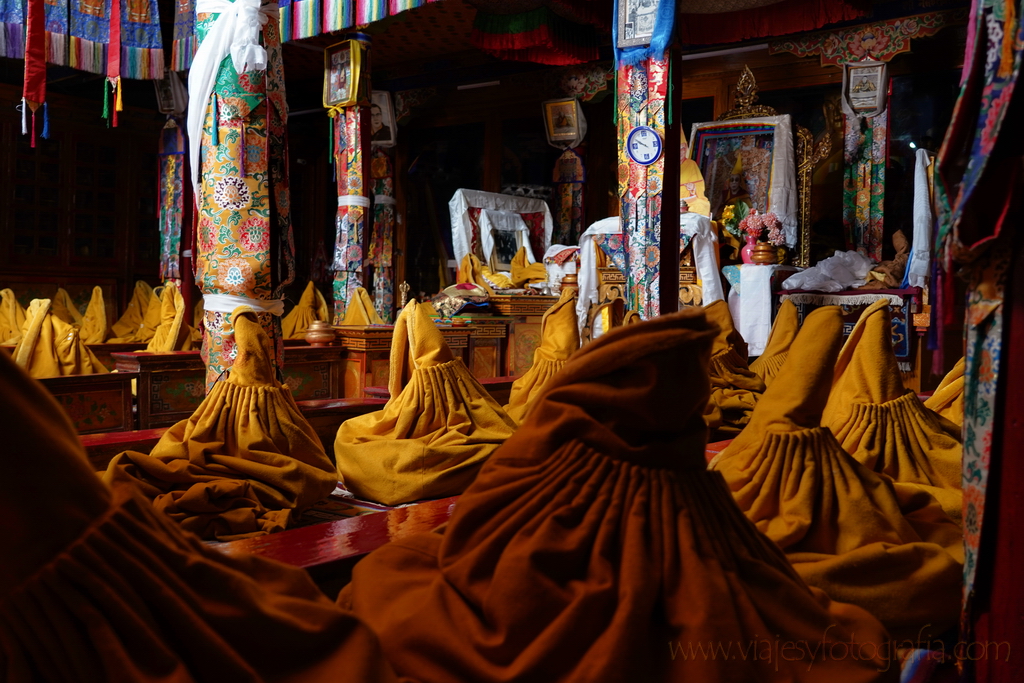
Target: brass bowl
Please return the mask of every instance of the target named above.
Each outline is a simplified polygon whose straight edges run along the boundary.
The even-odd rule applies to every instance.
[[[755,264],[764,265],[775,264],[777,261],[777,248],[772,244],[765,242],[759,242],[754,247],[751,253],[751,261]]]
[[[311,346],[327,346],[332,344],[335,340],[335,332],[332,326],[328,322],[316,320],[312,322],[307,329],[304,338]]]

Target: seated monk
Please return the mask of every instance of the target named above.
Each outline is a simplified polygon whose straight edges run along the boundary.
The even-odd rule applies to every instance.
[[[529,370],[513,382],[508,404],[504,407],[505,411],[517,424],[522,423],[530,408],[542,394],[546,385],[580,346],[580,340],[576,312],[577,289],[567,287],[561,291],[559,301],[543,315],[541,326],[541,341],[534,353],[532,364]]]
[[[145,343],[151,340],[161,320],[161,314],[160,301],[149,284],[140,280],[135,283],[133,295],[124,314],[111,328],[111,338],[106,341],[109,343]]]
[[[722,440],[734,437],[747,423],[758,399],[765,389],[765,383],[747,366],[747,349],[745,343],[734,326],[726,300],[717,300],[704,309],[709,320],[718,325],[719,331],[712,348],[710,363],[711,395],[704,413],[714,441]]]
[[[799,330],[798,310],[791,300],[787,299],[781,304],[772,327],[763,354],[749,364],[750,370],[763,380],[765,387],[769,387],[789,356],[789,349]]]
[[[964,552],[960,527],[949,518],[930,494],[916,486],[893,482],[888,476],[873,472],[844,452],[828,429],[819,426],[842,340],[843,321],[839,306],[821,307],[809,315],[793,344],[789,360],[757,404],[749,424],[709,466],[722,473],[738,505],[752,522],[784,551],[798,573],[808,584],[823,589],[832,599],[859,605],[881,620],[895,640],[939,637],[959,616]]]
[[[282,318],[282,335],[284,339],[303,339],[306,332],[311,323],[318,320],[324,322],[331,323],[333,317],[324,297],[316,287],[314,282],[310,279],[298,303],[289,313]]]
[[[822,425],[830,429],[843,449],[870,469],[886,474],[896,481],[919,485],[937,498],[945,512],[956,521],[960,522],[962,502],[960,429],[925,407],[913,390],[904,387],[891,340],[891,322],[888,303],[883,300],[871,305],[864,311],[843,347],[836,364],[833,384],[822,419]]]
[[[74,429],[55,400],[5,357],[0,358],[0,424],[5,440],[0,488],[0,545],[5,551],[0,566],[0,669],[5,680],[62,683],[112,681],[127,683],[209,681],[371,683],[396,680],[381,654],[376,636],[356,618],[333,605],[301,569],[250,555],[227,556],[205,545],[162,515],[127,481],[107,486],[93,474]]]
[[[110,372],[80,338],[81,329],[79,325],[65,322],[51,312],[51,301],[47,299],[36,299],[31,302],[26,313],[26,320],[21,338],[13,352],[14,361],[31,376],[37,378],[44,378],[71,375],[104,374]]]
[[[168,352],[192,350],[195,346],[192,327],[187,323],[184,299],[177,287],[172,281],[164,286],[159,298],[160,306],[160,322],[145,349],[149,352]]]
[[[346,487],[358,497],[389,505],[397,505],[429,498],[439,498],[460,494],[473,480],[482,464],[514,431],[515,423],[471,374],[460,358],[455,358],[429,315],[429,305],[411,301],[403,310],[395,324],[390,356],[389,381],[390,398],[382,410],[352,418],[341,424],[335,442],[337,472]]]
[[[546,268],[542,262],[528,263],[526,248],[521,247],[511,261],[511,280],[514,288],[521,288],[531,283],[547,282],[548,277]]]
[[[241,307],[232,312],[236,356],[227,378],[218,381],[191,417],[169,428],[149,455],[130,450],[112,459],[102,479],[109,484],[125,481],[136,485],[155,507],[183,527],[205,539],[232,540],[283,530],[305,509],[334,490],[337,480],[334,465],[325,453],[318,436],[300,412],[289,390],[274,377],[272,344],[250,308]]]
[[[3,289],[0,293],[0,343],[14,346],[20,338],[22,329],[25,323],[25,310],[18,301],[12,289]]]
[[[963,356],[943,379],[932,395],[923,403],[926,407],[957,426],[962,427],[964,419],[963,392],[965,379],[965,359]]]
[[[87,344],[99,344],[105,341],[107,334],[107,317],[102,288],[95,286],[81,324],[81,340]]]
[[[350,300],[347,304],[341,326],[363,326],[384,324],[383,320],[377,312],[367,291],[362,287],[356,287]]]
[[[352,581],[339,595],[339,604],[352,610],[375,630],[397,675],[423,683],[690,681],[896,681],[899,666],[869,658],[886,639],[881,624],[861,608],[837,603],[802,582],[777,547],[756,530],[735,505],[719,474],[706,471],[704,456],[707,428],[701,415],[710,395],[706,370],[716,329],[698,308],[613,330],[579,351],[552,380],[520,429],[485,463],[442,530],[401,539],[377,549],[355,566]],[[690,655],[696,644],[737,645],[755,640],[807,641],[812,654],[730,660]],[[821,640],[861,644],[865,658],[821,658]]]
[[[50,308],[51,314],[66,323],[81,326],[83,320],[83,316],[73,301],[69,293],[63,288],[58,288],[56,293],[52,299]]]

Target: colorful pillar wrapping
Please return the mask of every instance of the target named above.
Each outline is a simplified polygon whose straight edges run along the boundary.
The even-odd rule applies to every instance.
[[[396,218],[396,202],[394,190],[394,167],[390,153],[381,147],[373,147],[371,158],[371,176],[374,188],[374,206],[372,238],[369,245],[367,260],[374,268],[373,286],[375,306],[379,315],[387,323],[393,323],[394,297],[393,245]]]
[[[202,355],[207,367],[206,390],[232,365],[236,350],[230,313],[242,303],[256,308],[259,321],[277,347],[275,363],[279,368],[283,352],[279,317],[283,312],[282,289],[294,279],[294,244],[290,216],[286,153],[286,128],[287,112],[278,23],[275,9],[251,0],[237,0],[237,4],[216,0],[200,0],[196,28],[199,45],[189,78],[190,104],[188,123],[192,169],[199,211],[196,252],[196,280],[203,293],[205,313]],[[258,13],[267,19],[261,30],[265,57],[261,52],[256,28],[252,30],[237,68],[232,55],[224,56],[231,36],[259,26]],[[217,22],[222,15],[236,23],[218,33]],[[205,2],[222,10],[223,14],[203,12]],[[220,39],[205,50],[204,40],[211,34]],[[215,52],[217,44],[225,46],[224,52]],[[212,92],[206,95],[205,89],[212,84]]]
[[[175,12],[172,42],[170,69],[176,71],[185,71],[189,69],[195,54],[197,46],[195,35],[195,0],[178,0],[175,4]]]
[[[668,59],[664,57],[642,59],[637,65],[621,65],[618,70],[617,95],[618,145],[618,179],[623,233],[626,240],[628,308],[638,312],[644,320],[660,315],[660,237],[662,186],[664,167],[664,153],[656,162],[645,166],[633,162],[626,153],[626,138],[635,126],[644,125],[652,127],[664,138],[666,127],[665,107],[668,87]]]
[[[887,111],[870,118],[857,118],[846,116],[844,160],[845,168],[843,217],[848,249],[858,251],[877,262],[882,261],[884,195],[886,162],[888,154]]]
[[[160,133],[160,147],[158,151],[159,177],[158,197],[159,205],[160,257],[160,275],[162,282],[169,279],[180,280],[182,276],[180,265],[181,239],[185,206],[184,201],[186,139],[180,119],[168,118],[168,124]]]
[[[332,121],[335,150],[334,156],[338,191],[338,210],[336,222],[336,238],[333,268],[335,272],[333,290],[336,325],[344,318],[346,307],[356,288],[362,286],[362,271],[364,236],[368,231],[370,201],[366,194],[365,181],[369,174],[363,149],[368,135],[368,107],[353,106],[339,111]]]
[[[555,217],[556,227],[551,244],[576,245],[584,229],[583,223],[584,219],[584,185],[586,177],[583,159],[575,149],[567,148],[556,162],[553,178],[555,186],[556,213]]]

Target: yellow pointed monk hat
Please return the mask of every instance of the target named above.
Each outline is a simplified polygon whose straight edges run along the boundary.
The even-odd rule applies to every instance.
[[[32,301],[26,313],[26,322],[23,335],[12,353],[16,363],[33,377],[42,378],[70,375],[103,374],[110,372],[80,338],[81,329],[78,325],[70,324],[52,314],[50,299],[38,299]]]
[[[25,323],[25,311],[18,301],[12,289],[3,289],[0,293],[0,343],[15,343],[21,335],[21,331]]]
[[[146,348],[147,352],[168,352],[188,350],[193,350],[192,329],[185,320],[186,311],[183,297],[175,284],[170,282],[164,286],[159,299],[160,307],[160,322],[156,328]]]
[[[576,310],[577,292],[575,288],[564,288],[558,302],[543,315],[541,326],[541,339],[540,344],[534,353],[532,365],[524,374],[513,383],[508,403],[504,408],[507,414],[518,423],[522,422],[531,406],[542,393],[546,384],[562,367],[568,359],[580,347],[580,341]]]
[[[962,507],[961,474],[962,448],[955,427],[926,408],[913,391],[905,388],[892,346],[890,313],[887,301],[882,300],[868,307],[861,316],[842,349],[836,364],[833,385],[822,418],[822,425],[829,428],[845,451],[874,471],[885,473],[896,481],[920,485],[937,498],[948,515],[959,522]]]
[[[316,287],[314,282],[310,279],[298,303],[287,315],[282,318],[282,334],[284,339],[302,339],[311,323],[318,320],[330,323],[332,318],[325,299]]]
[[[769,387],[788,357],[789,349],[799,330],[798,310],[793,302],[787,299],[781,305],[775,319],[764,351],[761,356],[750,364],[750,369],[764,381],[766,387]]]
[[[82,320],[82,326],[81,337],[84,343],[91,344],[103,343],[107,335],[107,317],[102,288],[96,285],[92,292],[91,298]]]
[[[925,402],[925,406],[961,428],[964,420],[963,398],[965,377],[965,358],[961,357],[950,372],[945,376],[932,395]]]
[[[709,369],[712,391],[705,414],[705,418],[712,433],[712,440],[729,438],[739,433],[748,421],[758,399],[765,389],[764,382],[747,366],[747,346],[734,326],[727,302],[719,300],[703,308],[708,319],[719,327],[712,349]]]
[[[460,263],[457,275],[457,283],[465,283],[476,284],[485,290],[488,295],[494,295],[494,290],[483,275],[479,259],[474,254],[466,254]]]
[[[822,589],[834,599],[859,605],[878,617],[896,638],[914,638],[923,627],[936,637],[955,623],[959,613],[963,556],[960,528],[941,509],[936,499],[912,485],[894,484],[887,476],[872,472],[843,451],[829,430],[819,426],[842,340],[843,321],[840,307],[821,307],[810,314],[792,346],[792,353],[773,383],[759,401],[746,428],[709,466],[721,472],[743,513],[786,552],[795,569],[808,584]]]
[[[460,358],[455,358],[428,314],[428,306],[411,301],[403,310],[395,324],[390,357],[389,382],[390,399],[381,411],[349,419],[340,425],[335,442],[335,453],[339,475],[347,488],[359,497],[390,505],[459,494],[473,481],[480,466],[514,431],[515,423],[470,373]]]
[[[139,341],[148,341],[152,334],[145,340],[138,339],[144,324],[146,315],[154,295],[152,287],[146,282],[140,280],[135,283],[132,297],[124,313],[110,328],[111,338],[107,341],[117,343],[127,343]]]

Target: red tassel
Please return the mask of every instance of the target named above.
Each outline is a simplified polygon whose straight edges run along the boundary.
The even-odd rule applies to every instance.
[[[31,135],[31,148],[36,148],[36,118],[35,111],[32,112]]]

